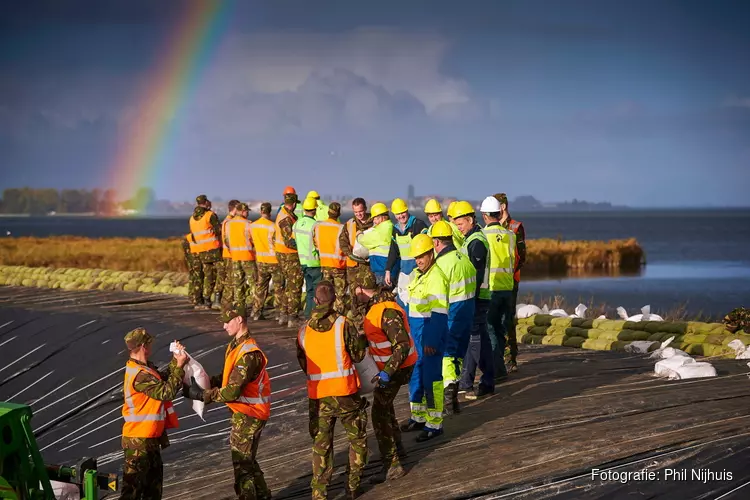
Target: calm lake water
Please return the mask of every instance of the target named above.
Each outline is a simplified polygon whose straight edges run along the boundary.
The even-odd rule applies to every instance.
[[[613,309],[622,304],[632,315],[645,304],[650,304],[653,310],[663,312],[685,304],[692,313],[702,312],[717,317],[740,305],[750,306],[750,209],[701,211],[679,210],[637,210],[618,212],[574,213],[514,213],[515,217],[524,223],[528,238],[554,238],[590,240],[607,240],[634,237],[645,248],[647,264],[639,275],[623,277],[572,278],[522,281],[521,294],[534,294],[537,301],[561,294],[573,306],[579,301],[605,302]],[[37,236],[72,235],[92,237],[176,237],[188,232],[187,217],[153,218],[105,218],[56,216],[52,217],[0,217],[0,236]]]

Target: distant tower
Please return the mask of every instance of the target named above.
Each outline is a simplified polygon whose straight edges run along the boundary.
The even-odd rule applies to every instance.
[[[415,197],[415,191],[414,186],[410,184],[409,186],[408,184],[408,193],[407,200],[413,200]]]

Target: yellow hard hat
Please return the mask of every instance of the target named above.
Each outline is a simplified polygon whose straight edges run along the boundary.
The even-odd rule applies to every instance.
[[[317,191],[312,190],[308,192],[306,198],[320,199],[320,195],[317,192]]]
[[[434,247],[433,245],[432,238],[426,234],[420,233],[413,238],[411,242],[409,256],[413,258],[416,258],[430,251],[434,251]]]
[[[303,206],[304,211],[305,210],[316,210],[317,208],[317,201],[316,199],[309,196],[304,200],[302,207]]]
[[[446,237],[451,237],[453,233],[452,234],[452,229],[450,225],[447,221],[442,220],[435,223],[432,227],[431,231],[431,235],[433,238]]]
[[[455,219],[456,218],[468,215],[472,215],[475,214],[475,210],[469,202],[465,201],[457,201],[453,208],[453,211],[451,217]]]
[[[442,213],[442,208],[439,202],[435,199],[430,199],[426,204],[424,210],[425,214],[433,214]]]
[[[455,201],[454,201],[449,204],[446,212],[449,217],[453,218],[454,216],[454,208],[457,202]]]
[[[371,208],[371,217],[374,217],[382,215],[387,214],[388,210],[385,204],[378,202],[380,203],[375,203]]]
[[[391,212],[395,214],[399,214],[408,211],[408,207],[406,202],[402,199],[398,198],[392,202],[391,207]]]

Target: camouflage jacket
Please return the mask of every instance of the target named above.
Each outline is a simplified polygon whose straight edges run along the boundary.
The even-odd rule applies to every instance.
[[[177,366],[174,358],[164,370],[158,371],[155,364],[151,362],[145,364],[133,359],[135,363],[147,366],[160,374],[161,381],[146,371],[139,372],[134,381],[133,388],[153,399],[164,401],[172,401],[182,389],[182,383],[184,375],[184,369]],[[166,431],[160,438],[138,438],[122,437],[121,443],[123,449],[143,451],[151,451],[170,446]]]
[[[356,327],[347,319],[345,323],[344,334],[345,349],[350,356],[353,362],[357,363],[362,361],[367,353],[368,345],[366,337],[359,334]],[[323,304],[315,307],[311,313],[311,317],[307,324],[311,329],[320,332],[329,331],[339,316],[333,309],[333,304]],[[307,373],[307,360],[304,349],[297,343],[297,356],[299,364],[303,372]]]
[[[350,243],[350,237],[347,224],[346,223],[339,237],[339,242],[340,248],[344,255],[351,257],[353,252],[353,249]],[[357,232],[362,232],[373,227],[373,221],[368,212],[365,221],[362,222],[355,218],[352,219],[355,221]]]
[[[259,351],[254,351],[245,354],[239,358],[236,364],[229,374],[226,386],[222,386],[223,378],[224,373],[211,377],[211,389],[204,391],[204,395],[203,399],[204,403],[217,402],[229,402],[236,401],[240,396],[245,385],[256,379],[261,373],[265,363],[263,356]],[[239,335],[232,339],[228,345],[225,354],[225,359],[233,349],[246,339],[247,333]]]
[[[282,206],[281,210],[285,211],[289,216],[279,222],[279,227],[284,244],[289,248],[296,249],[297,247],[293,232],[293,225],[298,219],[295,213],[287,209],[286,206]]]
[[[381,324],[383,331],[391,342],[392,354],[383,369],[389,376],[393,376],[407,357],[409,353],[410,345],[409,332],[400,312],[392,308],[388,308],[383,311]],[[381,302],[390,301],[395,301],[395,297],[393,293],[387,290],[382,290],[373,295],[367,306],[368,311],[374,305]]]
[[[518,260],[514,269],[518,270],[522,268],[525,263],[527,253],[525,239],[525,229],[522,223],[521,222],[516,233],[516,247],[518,254]],[[506,220],[501,223],[502,227],[509,229],[510,224],[516,222],[510,215]]]
[[[215,235],[219,242],[223,241],[221,228],[221,224],[217,216],[214,212],[211,216],[209,221],[213,229]],[[204,207],[196,206],[192,216],[196,221],[202,218],[208,210]],[[207,254],[211,254],[219,260],[221,259],[222,251],[221,247],[204,252]]]

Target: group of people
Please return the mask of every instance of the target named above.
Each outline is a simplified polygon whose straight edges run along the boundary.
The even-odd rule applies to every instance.
[[[276,293],[279,323],[295,327],[303,279],[306,291],[305,319],[297,331],[297,358],[306,376],[310,411],[310,434],[313,441],[313,498],[325,498],[333,469],[333,426],[340,419],[350,442],[350,460],[346,485],[347,499],[359,496],[362,470],[367,461],[367,400],[360,395],[361,382],[354,366],[370,354],[380,371],[375,377],[371,418],[383,466],[372,481],[383,482],[404,476],[402,433],[416,432],[419,443],[442,435],[444,413],[460,413],[458,393],[471,400],[494,393],[495,383],[508,376],[504,354],[507,334],[510,346],[509,370],[517,370],[514,321],[519,275],[525,256],[523,225],[510,217],[505,193],[486,197],[479,208],[484,227],[479,226],[475,208],[465,200],[449,205],[446,220],[436,199],[425,206],[430,225],[409,214],[407,203],[397,198],[390,206],[398,223],[394,224],[384,203],[375,203],[369,212],[362,198],[353,201],[354,218],[340,224],[340,204],[324,205],[315,192],[308,193],[299,215],[297,193],[288,187],[275,221],[271,223],[271,204],[261,204],[261,218],[250,224],[247,204],[236,202],[226,220],[220,224],[206,196],[199,196],[187,238],[196,279],[192,295],[198,307],[206,307],[218,261],[231,276],[220,293],[221,320],[232,339],[227,347],[223,374],[211,378],[211,389],[201,390],[195,382],[183,385],[184,348],[180,344],[172,362],[162,374],[149,361],[151,337],[141,329],[129,333],[125,340],[131,355],[126,369],[123,441],[126,464],[122,498],[154,498],[161,483],[160,448],[166,444],[166,430],[178,424],[170,402],[181,388],[185,397],[206,402],[224,402],[232,412],[231,448],[235,474],[235,489],[240,499],[271,497],[255,457],[261,432],[270,415],[270,380],[266,371],[267,359],[249,332],[246,319],[260,319],[272,276]],[[411,415],[405,422],[397,423],[393,402],[402,385],[408,385]],[[477,367],[482,372],[477,389],[473,388]],[[137,496],[153,484],[152,496]]]

